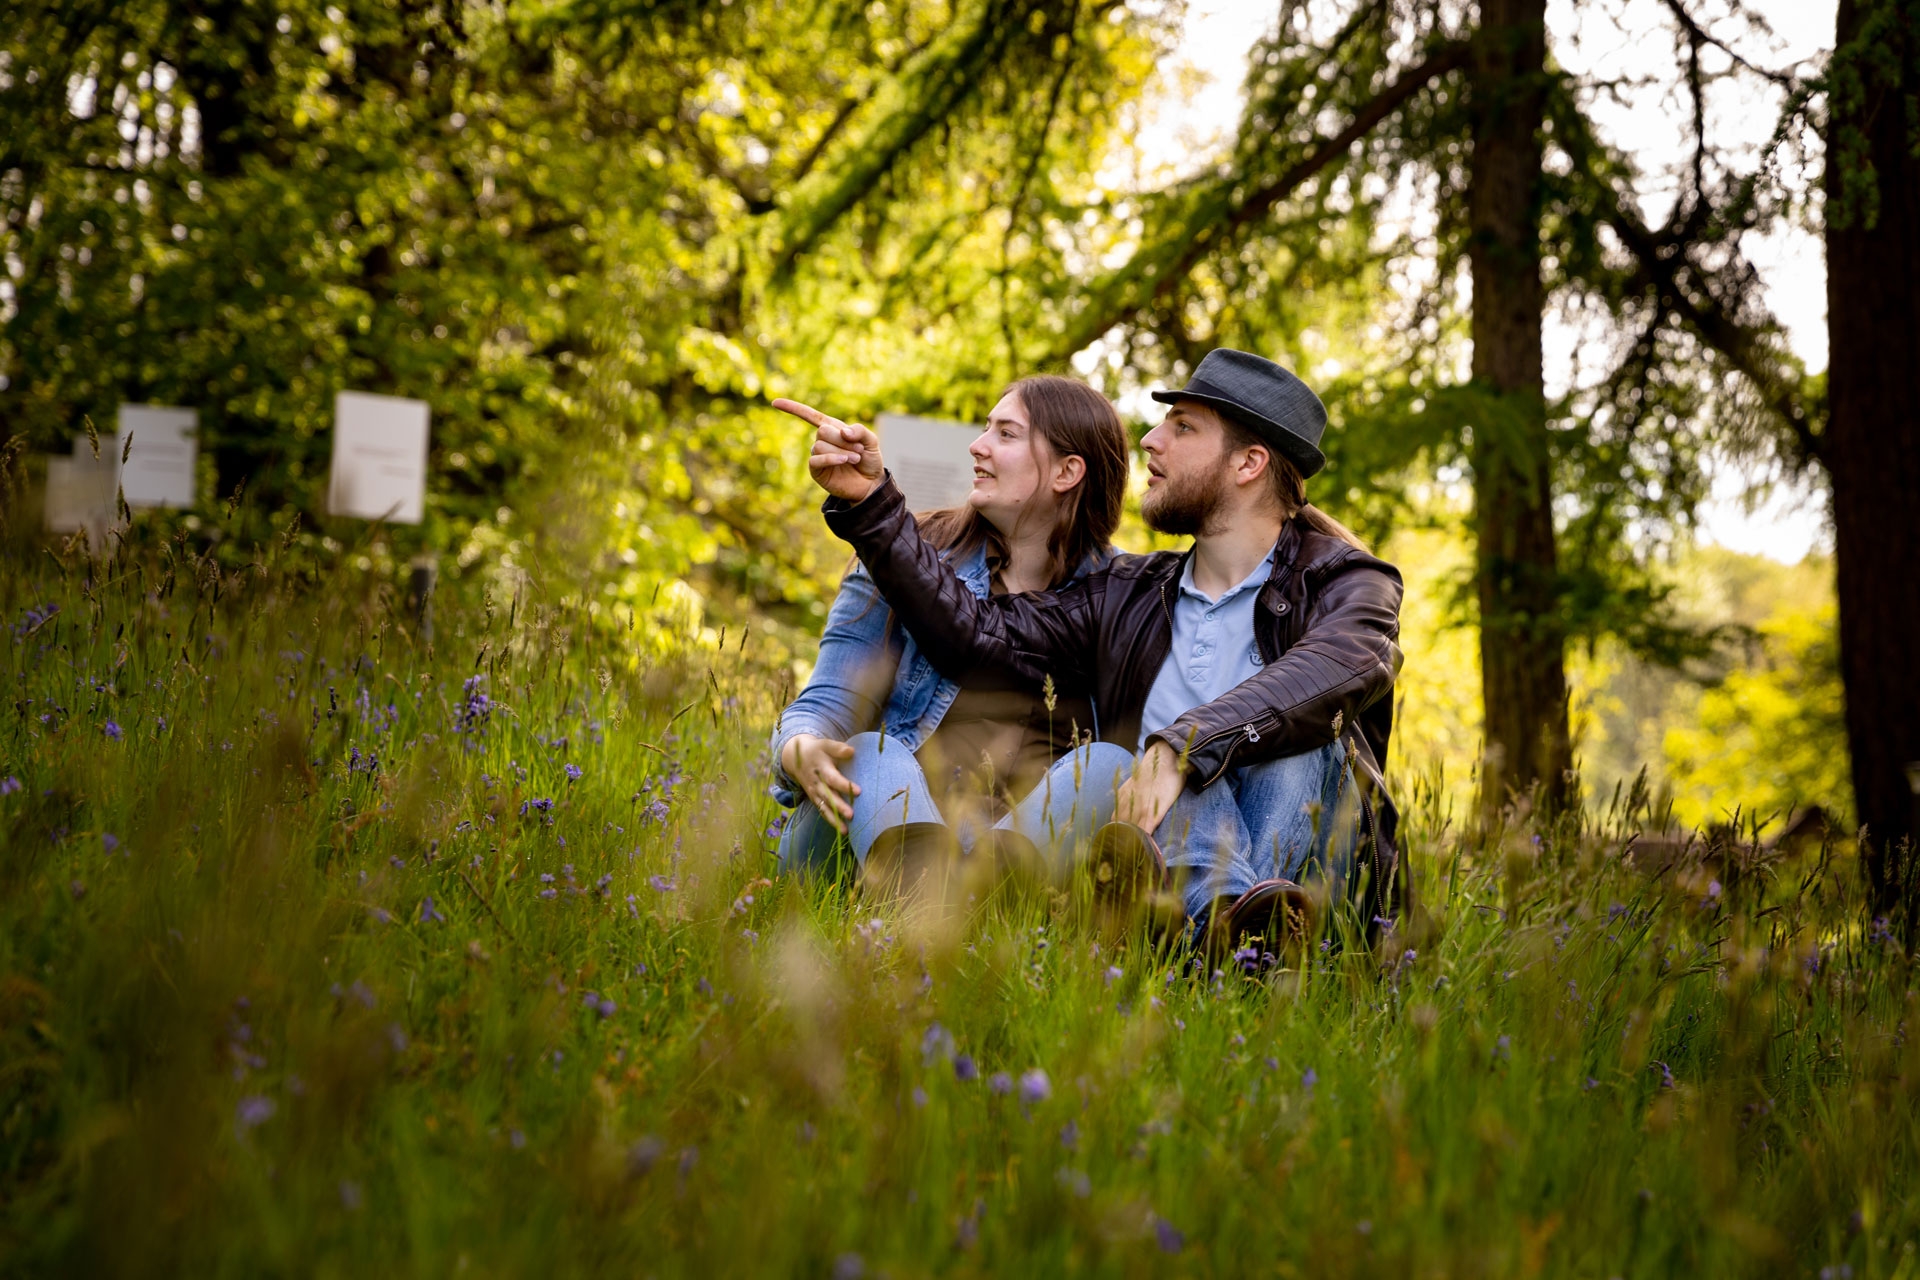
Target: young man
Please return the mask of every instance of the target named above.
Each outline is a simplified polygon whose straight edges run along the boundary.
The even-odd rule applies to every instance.
[[[1101,740],[1138,753],[1125,779],[1083,778],[1083,787],[1118,785],[1117,824],[1099,834],[1091,861],[1097,893],[1124,900],[1163,866],[1177,871],[1189,915],[1226,937],[1265,932],[1279,910],[1313,911],[1298,883],[1312,871],[1340,884],[1356,851],[1369,878],[1365,921],[1397,899],[1394,815],[1378,780],[1391,726],[1401,581],[1395,568],[1367,554],[1341,525],[1307,505],[1302,481],[1323,467],[1324,408],[1311,389],[1282,367],[1247,352],[1210,352],[1181,391],[1154,393],[1170,410],[1144,440],[1150,479],[1141,514],[1154,529],[1195,538],[1189,552],[1117,557],[1108,567],[1058,591],[975,599],[917,533],[898,490],[885,474],[875,435],[790,402],[776,402],[818,428],[809,468],[831,495],[824,508],[830,528],[852,544],[885,598],[934,665],[952,677],[1053,680],[1056,689],[1093,694]]]

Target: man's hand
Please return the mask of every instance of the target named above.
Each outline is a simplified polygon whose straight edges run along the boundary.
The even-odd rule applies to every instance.
[[[787,776],[799,785],[821,814],[838,833],[847,834],[846,822],[853,816],[849,800],[860,793],[860,788],[842,774],[838,766],[852,759],[856,751],[849,744],[808,734],[797,734],[784,745],[781,754],[781,765]]]
[[[1184,789],[1185,763],[1164,740],[1155,739],[1137,759],[1133,774],[1118,791],[1115,820],[1134,824],[1150,834],[1155,832]]]
[[[773,407],[807,421],[817,429],[808,466],[816,482],[833,496],[855,503],[863,501],[882,480],[884,469],[877,436],[867,428],[844,423],[804,404],[782,398],[773,401]]]

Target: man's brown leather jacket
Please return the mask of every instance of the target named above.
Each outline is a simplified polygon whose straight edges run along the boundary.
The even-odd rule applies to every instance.
[[[1398,855],[1397,813],[1381,777],[1393,720],[1392,689],[1403,658],[1396,639],[1403,584],[1396,568],[1296,517],[1284,525],[1276,544],[1273,572],[1256,599],[1256,638],[1264,666],[1240,685],[1149,736],[1187,753],[1187,787],[1203,790],[1231,768],[1293,755],[1344,739],[1360,787],[1356,853],[1369,875],[1353,883],[1361,926],[1371,938],[1412,903],[1412,877]],[[1171,647],[1174,598],[1187,554],[1117,555],[1107,566],[1055,591],[975,598],[924,538],[890,475],[858,505],[831,498],[822,507],[831,530],[852,544],[891,608],[942,674],[967,683],[1033,688],[1049,676],[1062,693],[1092,693],[1099,739],[1138,751],[1144,702]]]
[[[890,476],[858,505],[831,499],[823,507],[830,529],[850,543],[915,641],[944,675],[971,684],[1003,682],[1031,688],[1049,676],[1062,693],[1090,693],[1095,701],[1099,737],[1132,751],[1140,748],[1144,701],[1171,647],[1174,601],[1186,554],[1118,555],[1108,566],[1056,591],[976,598],[923,538]],[[1270,579],[1257,596],[1255,637],[1264,666],[1246,681],[1153,734],[1189,760],[1188,786],[1198,791],[1228,770],[1321,747],[1354,728],[1376,778],[1391,734],[1393,684],[1402,660],[1397,642],[1402,583],[1396,568],[1296,518],[1282,526]]]

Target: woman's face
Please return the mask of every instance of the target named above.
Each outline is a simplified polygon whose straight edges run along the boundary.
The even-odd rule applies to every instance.
[[[1043,435],[1032,429],[1026,409],[1017,393],[1010,392],[995,405],[989,416],[986,428],[969,448],[974,462],[974,483],[967,502],[1003,533],[1010,533],[1021,523],[1038,517],[1050,525],[1059,498],[1078,482],[1078,459],[1060,460]]]

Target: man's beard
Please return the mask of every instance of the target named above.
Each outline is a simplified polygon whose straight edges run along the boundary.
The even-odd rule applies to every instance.
[[[1141,517],[1149,527],[1159,532],[1179,536],[1196,536],[1206,529],[1225,499],[1227,489],[1221,469],[1216,468],[1212,473],[1190,473],[1183,478],[1165,477],[1161,486],[1146,493],[1141,502]]]

